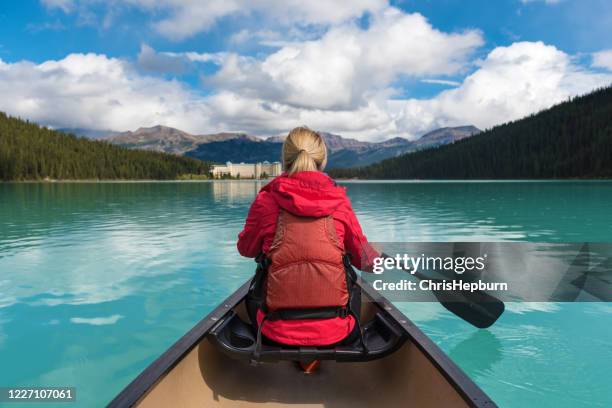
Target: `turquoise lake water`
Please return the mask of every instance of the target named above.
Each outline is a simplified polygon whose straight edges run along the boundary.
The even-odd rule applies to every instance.
[[[262,183],[250,181],[224,181],[193,183],[108,183],[0,184],[0,386],[76,386],[78,403],[64,406],[103,406],[144,368],[253,273],[254,262],[239,257],[234,245],[250,204]],[[433,303],[397,304],[415,322],[502,407],[612,407],[612,303],[553,303],[509,304],[506,313],[488,330],[475,329]],[[566,182],[353,182],[344,184],[365,232],[371,241],[459,241],[612,242],[612,182]]]

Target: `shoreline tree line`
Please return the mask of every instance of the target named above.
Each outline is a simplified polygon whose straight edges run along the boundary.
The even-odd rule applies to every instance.
[[[102,141],[93,140],[49,129],[19,118],[12,117],[0,112],[0,180],[9,181],[19,181],[51,179],[56,180],[97,180],[138,179],[178,179],[187,175],[198,175],[206,178],[210,173],[212,164],[196,159],[151,151],[131,150]]]

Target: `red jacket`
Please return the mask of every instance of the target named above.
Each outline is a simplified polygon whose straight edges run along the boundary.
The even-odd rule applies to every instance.
[[[351,263],[360,270],[371,270],[374,257],[379,256],[368,243],[363,233],[343,187],[337,186],[331,178],[322,172],[298,172],[291,176],[284,174],[276,178],[262,188],[251,206],[244,229],[239,235],[237,245],[239,253],[246,257],[255,257],[261,252],[267,253],[275,235],[277,219],[281,208],[295,215],[320,217],[332,215],[339,241],[343,242],[345,251],[351,255]],[[311,346],[332,344],[344,339],[354,327],[354,319],[350,316],[346,318],[293,320],[289,321],[266,321],[261,333],[272,340],[285,344]],[[263,319],[263,314],[259,311],[258,320]]]

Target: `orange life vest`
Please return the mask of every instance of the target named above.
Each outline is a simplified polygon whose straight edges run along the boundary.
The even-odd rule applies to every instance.
[[[338,240],[332,215],[320,218],[296,216],[281,209],[279,216],[274,240],[267,255],[269,264],[264,285],[265,306],[269,312],[302,309],[316,309],[345,310],[349,302],[349,291],[345,266],[343,244]]]

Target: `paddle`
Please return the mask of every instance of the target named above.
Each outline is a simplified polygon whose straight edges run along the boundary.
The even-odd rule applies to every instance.
[[[432,292],[441,304],[445,308],[459,317],[478,328],[489,328],[503,313],[505,309],[505,305],[502,301],[491,295],[483,291],[478,290],[474,291],[454,291],[432,290]],[[427,280],[441,284],[442,280],[427,277],[417,271],[415,272],[411,271],[410,273],[420,280]],[[387,258],[393,258],[382,252],[382,257]]]

